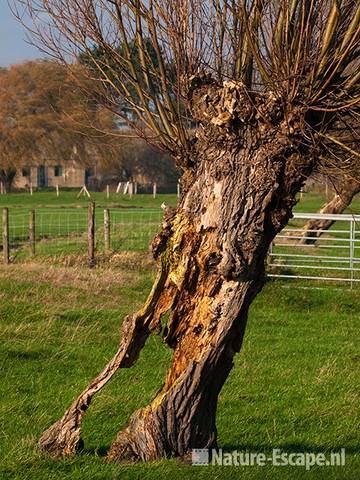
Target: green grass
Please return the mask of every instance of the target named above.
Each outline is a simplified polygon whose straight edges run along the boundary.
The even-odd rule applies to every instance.
[[[5,195],[0,197],[0,208],[5,206],[9,208],[10,241],[14,256],[26,257],[29,253],[28,240],[29,235],[28,228],[29,210],[34,209],[36,222],[37,253],[45,255],[65,254],[86,251],[87,214],[88,198],[83,196],[78,199],[78,190],[62,191],[58,199],[53,191],[38,191],[32,196],[27,193]],[[161,204],[176,205],[176,195],[158,195],[156,199],[149,195],[137,195],[132,197],[111,193],[109,199],[102,192],[93,192],[90,199],[96,203],[96,236],[99,249],[103,248],[103,214],[104,208],[109,208],[111,213],[111,228],[112,248],[118,250],[146,250],[150,240],[159,228],[162,216]]]
[[[76,189],[72,190],[62,190],[58,198],[54,190],[43,190],[35,192],[32,196],[28,193],[13,193],[0,196],[0,207],[18,208],[19,209],[23,208],[27,210],[31,208],[49,207],[50,206],[59,208],[72,207],[86,207],[89,201],[87,197],[82,196],[78,197],[79,190]],[[176,194],[158,194],[155,200],[150,194],[143,194],[135,195],[131,198],[127,195],[117,194],[111,191],[109,200],[104,192],[91,192],[91,199],[100,207],[110,206],[151,208],[159,208],[164,201],[173,207],[176,203]],[[310,212],[316,212],[326,200],[325,194],[306,192],[295,208],[295,211]],[[358,214],[360,213],[360,194],[354,200],[347,211]],[[328,197],[331,198],[331,192]]]
[[[86,451],[72,459],[55,461],[36,452],[36,441],[42,431],[61,415],[74,397],[103,366],[117,348],[119,325],[123,316],[141,304],[151,284],[153,265],[147,257],[138,253],[119,254],[118,262],[112,269],[100,267],[92,271],[81,267],[49,266],[46,262],[24,263],[7,267],[0,266],[0,358],[2,375],[0,409],[0,479],[79,479],[205,479],[315,479],[356,480],[360,476],[359,393],[360,338],[358,326],[360,317],[360,291],[332,287],[304,289],[301,283],[271,282],[258,297],[251,309],[249,326],[242,351],[236,358],[235,366],[220,396],[218,414],[219,444],[226,450],[270,451],[278,446],[288,452],[297,451],[326,452],[346,447],[346,467],[314,467],[309,473],[298,467],[192,467],[171,459],[149,464],[124,465],[110,464],[101,456],[135,409],[147,404],[161,385],[171,354],[158,337],[151,337],[135,367],[123,370],[99,393],[85,418],[83,435]]]
[[[299,201],[294,210],[305,213],[313,213],[317,212],[322,205],[332,198],[333,193],[329,192],[328,199],[324,193],[310,192],[305,192],[302,199],[299,198]],[[347,208],[345,213],[360,214],[360,195],[357,195],[354,199],[350,206]]]
[[[55,191],[48,189],[35,192],[32,196],[28,193],[12,193],[0,196],[0,207],[19,208],[30,208],[47,207],[49,206],[62,208],[65,207],[86,207],[90,198],[82,196],[78,197],[79,189],[62,190],[57,198]],[[99,206],[104,207],[114,205],[125,207],[158,208],[164,202],[174,205],[176,202],[176,194],[158,194],[155,200],[152,195],[146,194],[140,194],[131,196],[119,194],[111,192],[108,200],[105,192],[91,192],[91,200],[95,202]]]
[[[56,197],[55,191],[45,190],[36,193],[32,196],[27,193],[18,193],[0,196],[0,207],[7,206],[10,212],[10,239],[13,262],[29,258],[30,252],[28,238],[28,217],[30,208],[36,210],[36,233],[37,241],[36,250],[37,256],[46,256],[50,259],[76,254],[85,254],[87,246],[87,207],[89,200],[85,197],[77,198],[78,190],[61,191],[60,197]],[[96,203],[96,234],[97,250],[101,253],[104,249],[103,208],[109,208],[111,213],[111,247],[113,251],[147,251],[150,242],[160,227],[163,212],[160,207],[163,202],[175,206],[177,199],[175,195],[160,195],[155,199],[150,195],[137,195],[132,197],[111,193],[109,200],[103,192],[92,193],[92,198]],[[281,257],[280,266],[272,270],[276,273],[349,277],[351,272],[324,269],[321,271],[313,269],[311,261],[308,268],[294,268],[290,265],[305,263],[302,259],[287,258]],[[338,256],[349,257],[349,242],[337,242],[345,248],[322,248],[328,242],[322,239],[315,248],[294,249],[293,245],[276,247],[276,253],[286,253],[313,254],[338,257]],[[299,212],[316,212],[327,199],[323,195],[307,192],[294,209]],[[349,223],[337,222],[328,233],[332,238],[349,237],[349,233],[335,233],[336,229],[345,230],[349,229]],[[360,197],[357,197],[347,211],[358,215],[360,211]],[[301,228],[306,221],[292,220],[288,225],[293,228]],[[349,268],[348,264],[333,261],[325,266]],[[360,242],[360,230],[358,226],[356,240]],[[355,272],[355,278],[360,278],[360,272]],[[356,248],[356,256],[359,257],[360,250]]]
[[[37,191],[32,196],[27,193],[16,193],[0,196],[0,208],[9,207],[9,217],[10,239],[13,257],[17,259],[27,257],[29,253],[28,239],[29,235],[28,228],[29,210],[35,209],[36,221],[37,255],[56,255],[82,252],[86,251],[87,211],[89,199],[83,196],[78,198],[78,190],[61,191],[59,198],[53,191]],[[103,208],[110,208],[112,225],[111,230],[112,248],[117,251],[143,251],[147,250],[150,240],[159,229],[163,213],[160,207],[164,203],[174,207],[177,200],[176,195],[160,194],[154,199],[152,195],[137,195],[132,197],[111,193],[108,199],[105,193],[97,192],[91,194],[91,199],[96,203],[96,229],[98,248],[103,249]],[[2,218],[0,218],[0,229],[2,226]]]

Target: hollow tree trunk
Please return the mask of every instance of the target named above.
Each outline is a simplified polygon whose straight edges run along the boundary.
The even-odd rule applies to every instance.
[[[355,195],[357,195],[360,191],[360,183],[351,179],[349,179],[340,183],[333,198],[322,207],[319,212],[321,214],[341,214],[351,203]],[[308,245],[315,244],[318,239],[335,223],[335,220],[310,220],[304,227],[302,239],[301,238],[300,243]]]
[[[241,348],[250,304],[264,284],[266,257],[270,243],[290,218],[296,195],[313,166],[303,143],[287,136],[292,115],[278,115],[282,99],[275,100],[271,95],[264,95],[255,110],[247,95],[243,95],[241,85],[233,82],[220,86],[210,80],[196,85],[190,95],[194,117],[201,121],[194,140],[192,160],[183,163],[182,198],[177,209],[166,211],[162,230],[153,243],[153,253],[159,264],[159,273],[151,293],[143,309],[124,320],[121,345],[114,358],[71,406],[62,418],[44,433],[40,441],[41,449],[58,456],[74,453],[81,443],[80,422],[93,396],[112,376],[119,367],[129,367],[136,359],[150,332],[158,332],[175,352],[163,386],[150,405],[135,412],[124,430],[118,434],[109,451],[109,458],[116,461],[155,460],[169,455],[184,456],[193,448],[215,447],[217,439],[216,428],[216,414],[218,395],[232,367],[234,354]],[[166,327],[161,326],[161,318],[169,310],[170,314]]]

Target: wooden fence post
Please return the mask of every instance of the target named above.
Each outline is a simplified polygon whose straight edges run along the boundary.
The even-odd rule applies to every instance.
[[[110,220],[110,210],[108,209],[104,209],[104,250],[107,254],[110,250],[110,225],[111,227]]]
[[[110,196],[110,188],[108,184],[106,187],[106,194],[108,200]]]
[[[5,264],[9,264],[10,262],[10,258],[9,237],[9,212],[8,208],[3,208],[2,220],[3,234],[3,259]]]
[[[95,204],[94,202],[90,202],[88,206],[88,264],[89,268],[91,268],[95,266]]]
[[[33,256],[34,254],[35,256],[35,241],[36,243],[35,234],[35,210],[30,210],[29,213],[29,236],[30,250]]]
[[[155,199],[157,195],[157,184],[155,183],[153,183],[153,198]]]

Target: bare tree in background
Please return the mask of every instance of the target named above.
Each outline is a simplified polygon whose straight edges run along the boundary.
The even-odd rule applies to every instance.
[[[318,213],[323,214],[341,214],[348,208],[356,195],[360,193],[360,181],[348,176],[339,174],[337,179],[334,183],[335,192],[333,197],[325,203]],[[316,219],[308,221],[304,227],[301,241],[300,242],[307,245],[315,244],[320,237],[334,224],[336,220],[322,219]]]
[[[132,367],[151,332],[160,334],[173,352],[173,358],[161,390],[150,404],[134,413],[125,429],[118,434],[107,455],[114,460],[152,460],[171,455],[184,457],[192,448],[215,447],[217,443],[216,414],[218,395],[233,365],[234,354],[241,348],[250,304],[263,287],[265,279],[265,261],[270,243],[291,217],[296,195],[321,158],[330,156],[334,146],[355,157],[360,155],[336,134],[333,126],[346,115],[358,122],[360,98],[360,72],[352,67],[360,56],[360,4],[352,0],[17,0],[18,14],[30,16],[33,38],[41,47],[71,67],[71,59],[82,53],[91,54],[94,44],[101,48],[101,56],[91,58],[100,78],[95,96],[100,101],[153,144],[159,145],[173,156],[182,170],[182,196],[176,209],[166,211],[161,232],[153,239],[152,250],[159,267],[152,290],[142,309],[126,317],[122,325],[120,347],[113,359],[73,403],[61,419],[42,435],[39,447],[56,456],[72,455],[80,445],[80,422],[93,396],[111,377],[119,367]],[[156,54],[156,60],[147,52],[149,40]],[[167,312],[169,316],[164,328],[160,320]],[[168,65],[174,66],[172,75],[168,74]]]
[[[117,183],[120,181],[136,181],[142,185],[155,182],[159,185],[176,184],[178,177],[178,173],[173,160],[165,153],[153,147],[140,138],[115,138],[111,142],[108,141],[113,147],[99,157],[98,168],[104,178],[113,179]]]
[[[319,211],[320,214],[341,214],[348,208],[356,195],[360,193],[360,164],[359,157],[351,152],[359,151],[359,122],[355,116],[356,121],[347,119],[343,120],[343,126],[336,125],[337,134],[341,137],[342,142],[346,142],[349,146],[350,150],[344,152],[339,149],[333,152],[333,156],[321,162],[317,166],[318,173],[325,175],[326,181],[331,183],[335,191],[334,195],[331,200],[326,202]],[[335,220],[323,219],[315,219],[307,222],[304,228],[300,243],[311,245],[315,244],[320,237],[335,223]],[[339,162],[341,167],[339,169]]]

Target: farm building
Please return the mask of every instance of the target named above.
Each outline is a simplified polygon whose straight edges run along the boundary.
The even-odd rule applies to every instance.
[[[31,184],[33,188],[55,187],[57,185],[60,187],[79,188],[88,183],[88,181],[92,173],[91,169],[86,168],[74,162],[65,165],[57,164],[58,165],[46,164],[35,166],[26,166],[18,170],[14,184],[15,188],[21,189],[24,188],[29,188]]]

